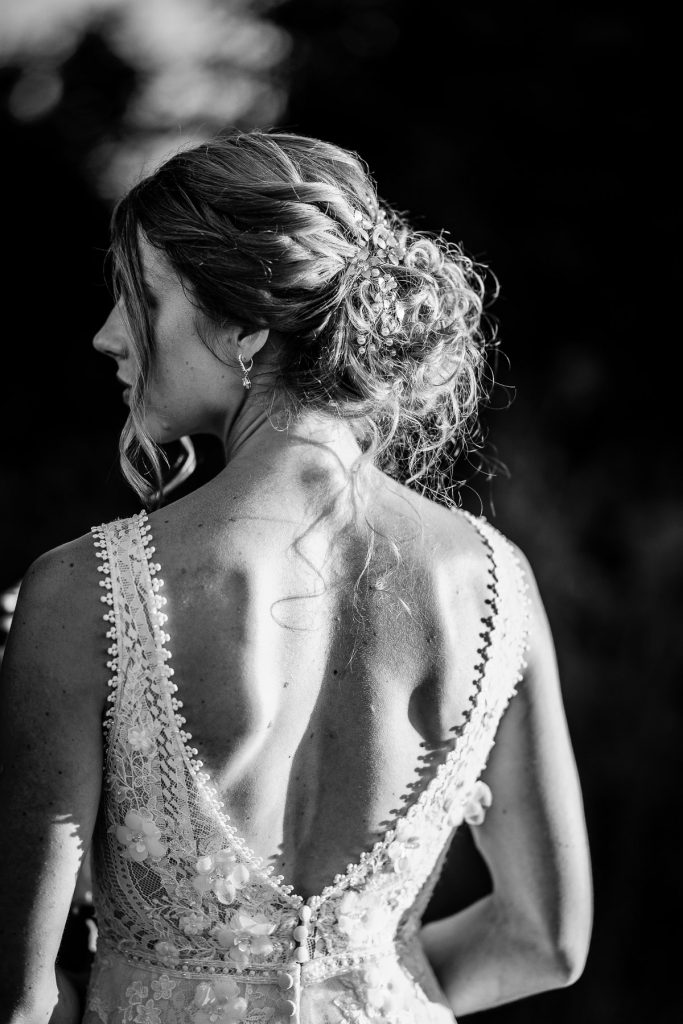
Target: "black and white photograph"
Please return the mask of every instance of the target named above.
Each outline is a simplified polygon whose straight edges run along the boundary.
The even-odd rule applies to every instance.
[[[678,33],[665,6],[370,0],[0,0],[0,130],[4,252],[0,488],[0,1024],[619,1024],[676,1024],[683,1019],[678,930],[683,908],[678,830],[681,754],[683,505],[679,421]]]

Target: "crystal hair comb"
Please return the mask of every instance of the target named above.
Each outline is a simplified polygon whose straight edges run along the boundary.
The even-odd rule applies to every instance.
[[[396,333],[402,323],[404,309],[397,297],[397,280],[388,267],[396,267],[404,260],[405,252],[391,227],[386,212],[380,209],[376,220],[369,220],[360,210],[354,210],[354,219],[357,223],[357,233],[361,243],[352,263],[359,271],[359,282],[363,310],[365,314],[366,330],[357,336],[358,352],[362,357],[367,351],[377,351],[378,345],[386,348],[391,356],[396,355]],[[363,287],[366,281],[369,287]]]

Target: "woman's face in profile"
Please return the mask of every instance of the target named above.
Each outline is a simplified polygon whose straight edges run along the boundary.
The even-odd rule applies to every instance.
[[[160,250],[155,249],[141,234],[140,247],[149,315],[155,343],[148,382],[144,394],[144,420],[147,431],[157,443],[166,443],[188,434],[207,433],[224,437],[230,420],[243,395],[239,375],[216,356],[198,335],[197,323],[201,315],[190,299],[181,281]],[[117,362],[117,378],[126,385],[132,385],[137,374],[137,361],[120,300],[94,338],[93,345],[98,352],[112,357]],[[128,403],[130,388],[126,387],[123,400]]]

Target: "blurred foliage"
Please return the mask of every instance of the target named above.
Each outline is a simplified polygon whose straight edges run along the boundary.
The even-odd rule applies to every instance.
[[[492,442],[510,473],[480,487],[485,512],[526,551],[536,572],[556,637],[567,710],[584,790],[595,869],[596,925],[587,971],[575,987],[481,1015],[504,1024],[522,1021],[672,1024],[683,1011],[670,926],[681,910],[677,847],[672,836],[674,781],[680,774],[681,668],[680,620],[683,543],[675,389],[672,295],[678,279],[673,152],[674,33],[665,10],[610,5],[446,4],[432,0],[297,0],[277,6],[175,0],[168,10],[214,10],[257,21],[273,44],[271,64],[248,63],[256,44],[225,49],[225,107],[183,108],[174,49],[161,77],[166,105],[148,99],[152,57],[122,45],[122,18],[144,18],[150,46],[166,36],[166,17],[157,4],[52,3],[88,12],[58,58],[33,58],[31,46],[3,48],[2,97],[6,250],[13,255],[4,280],[14,316],[5,344],[4,445],[0,518],[0,587],[12,584],[37,554],[105,520],[137,509],[116,470],[116,440],[124,415],[111,369],[88,346],[110,300],[101,279],[109,211],[101,196],[154,137],[183,139],[223,118],[245,124],[271,121],[357,149],[367,160],[386,198],[426,229],[446,229],[469,253],[491,264],[503,286],[496,308],[509,365],[501,359],[498,407],[508,405],[504,388],[518,390],[511,408],[485,414]],[[454,845],[431,913],[449,912],[488,883],[465,836]],[[235,61],[258,78],[273,104],[229,107],[239,92],[230,78]],[[200,473],[211,473],[212,448],[200,438]],[[106,164],[119,140],[126,157]],[[466,491],[464,503],[478,512],[477,498]],[[219,64],[226,36],[216,35]]]
[[[289,50],[289,35],[263,16],[278,0],[108,0],[6,0],[0,8],[0,60],[18,71],[7,96],[8,109],[16,120],[31,123],[53,115],[73,156],[90,172],[102,196],[115,198],[142,173],[184,144],[198,142],[226,123],[256,124],[278,120],[287,98],[276,71]]]

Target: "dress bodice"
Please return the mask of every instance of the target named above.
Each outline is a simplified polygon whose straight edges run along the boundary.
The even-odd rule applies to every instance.
[[[484,520],[472,518],[487,552],[487,615],[482,618],[480,656],[467,710],[455,729],[449,753],[416,798],[376,843],[319,893],[304,900],[248,847],[233,825],[187,731],[170,664],[160,565],[155,562],[151,531],[145,512],[92,529],[101,578],[111,679],[105,720],[104,789],[93,843],[94,897],[99,936],[83,1024],[266,1024],[452,1024],[454,1019],[417,939],[421,921],[454,832],[461,823],[480,824],[493,796],[481,779],[500,719],[520,679],[527,632],[526,582],[510,544]]]

